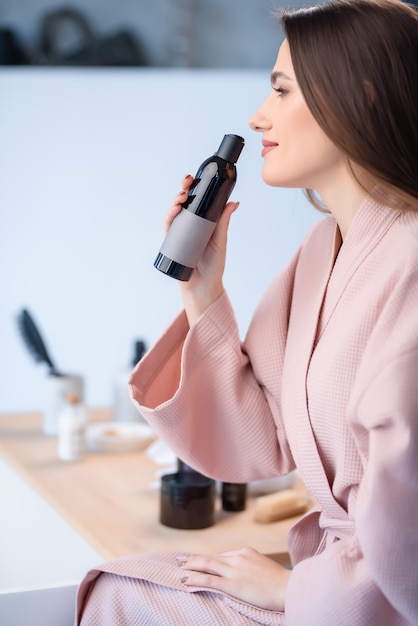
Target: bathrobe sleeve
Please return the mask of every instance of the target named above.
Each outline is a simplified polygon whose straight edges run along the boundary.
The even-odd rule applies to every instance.
[[[186,462],[209,476],[231,482],[245,482],[291,472],[295,467],[284,431],[281,414],[281,380],[293,280],[298,255],[276,278],[261,300],[254,316],[244,343],[240,341],[237,323],[226,292],[199,318],[190,330],[184,312],[180,314],[148,354],[139,362],[130,380],[131,394],[141,413],[172,450]]]

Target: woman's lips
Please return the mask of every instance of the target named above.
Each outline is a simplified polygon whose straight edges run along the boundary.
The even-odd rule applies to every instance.
[[[269,152],[278,146],[278,144],[277,143],[266,140],[264,140],[262,141],[263,149],[261,155],[263,157]]]

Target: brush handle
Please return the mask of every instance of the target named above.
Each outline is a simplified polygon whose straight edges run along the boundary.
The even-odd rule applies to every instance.
[[[47,350],[46,346],[38,329],[33,319],[28,310],[23,309],[17,317],[18,327],[23,340],[26,346],[36,362],[48,364],[50,375],[59,375],[51,358]]]

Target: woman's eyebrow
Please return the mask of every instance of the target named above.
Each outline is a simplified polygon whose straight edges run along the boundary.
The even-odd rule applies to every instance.
[[[275,85],[280,79],[283,79],[291,81],[292,80],[289,76],[284,73],[280,71],[273,71],[271,74],[271,85]]]

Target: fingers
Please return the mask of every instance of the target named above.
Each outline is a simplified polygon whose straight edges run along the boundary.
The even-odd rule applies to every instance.
[[[177,205],[183,203],[186,199],[188,193],[194,182],[194,178],[189,174],[182,179],[181,184],[181,191],[174,197],[173,205]]]
[[[194,574],[192,573],[181,578],[181,581],[185,586],[192,587],[208,588],[220,591],[233,596],[237,585],[235,582],[223,577],[207,574]]]
[[[212,576],[228,578],[233,572],[233,570],[238,568],[246,560],[257,558],[260,554],[253,549],[247,547],[211,555],[190,555],[186,556],[182,555],[178,557],[178,564],[186,570],[185,574],[188,584],[195,584],[188,579],[193,575],[189,572],[196,572],[199,577],[199,581],[203,580],[200,576],[212,575]],[[192,578],[193,581],[198,580],[197,575]],[[204,584],[201,582],[196,584]]]
[[[181,211],[182,205],[187,199],[187,195],[195,179],[189,174],[182,179],[181,184],[182,190],[174,197],[172,205],[168,211],[165,217],[164,224],[164,234],[166,235],[173,221],[177,214]]]
[[[182,566],[188,570],[199,572],[203,572],[216,575],[225,575],[227,567],[219,560],[216,557],[204,555],[190,555],[183,561],[178,564]]]
[[[187,192],[190,188],[191,187],[194,180],[193,176],[190,175],[190,174],[186,174],[182,180],[181,184],[182,190]]]
[[[227,238],[229,225],[232,213],[236,211],[239,206],[239,202],[228,202],[225,207],[219,219],[213,238],[213,242],[218,248],[222,250],[226,250],[227,244]]]
[[[187,191],[182,191],[177,194],[174,200],[172,205],[168,211],[165,216],[164,223],[164,234],[166,235],[174,219],[180,212],[182,208],[182,203],[186,200],[187,196]]]
[[[228,581],[227,572],[228,568],[225,564],[213,557],[207,556],[190,555],[186,560],[182,562],[185,569],[184,574],[181,579],[182,583],[187,586],[194,586],[211,588],[220,590],[228,593],[227,587],[230,583]]]
[[[246,549],[241,549],[211,556],[193,555],[188,556],[183,562],[184,574],[181,578],[181,582],[186,586],[191,587],[197,587],[214,589],[231,595],[236,596],[244,581],[241,578],[242,570],[239,562],[235,562],[237,558],[239,559],[246,555]]]
[[[245,555],[253,549],[250,548],[245,548],[212,555],[191,555],[178,557],[178,564],[189,572],[196,572],[200,574],[207,574],[217,576],[227,577],[231,572],[231,567],[234,567],[234,559],[247,556]]]

